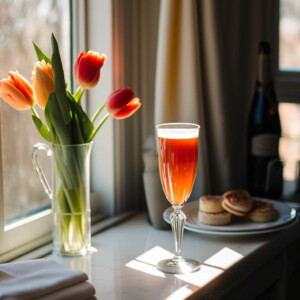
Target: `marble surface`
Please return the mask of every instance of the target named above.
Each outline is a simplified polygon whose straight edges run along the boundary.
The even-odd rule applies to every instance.
[[[92,237],[92,244],[98,251],[86,257],[63,257],[49,254],[48,259],[52,259],[72,269],[77,269],[85,271],[95,287],[97,299],[107,300],[132,299],[183,299],[189,296],[197,296],[197,299],[205,299],[209,296],[213,300],[221,296],[224,291],[229,289],[228,282],[232,282],[232,289],[242,273],[255,271],[265,261],[274,255],[300,236],[300,224],[298,220],[292,227],[273,233],[246,237],[214,236],[209,236],[185,230],[182,250],[183,256],[199,260],[202,264],[201,270],[187,275],[170,275],[164,274],[157,270],[155,266],[156,262],[162,259],[173,256],[174,247],[172,234],[170,230],[158,230],[148,224],[146,214],[140,214],[127,221]]]

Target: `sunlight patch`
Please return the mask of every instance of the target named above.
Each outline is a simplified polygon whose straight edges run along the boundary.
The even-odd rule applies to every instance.
[[[156,266],[158,262],[165,259],[169,259],[174,257],[174,254],[158,246],[155,246],[155,247],[144,253],[135,259],[145,263],[151,264]]]
[[[148,274],[165,278],[165,277],[164,273],[158,270],[156,266],[159,261],[166,259],[172,258],[174,255],[170,252],[158,246],[156,246],[137,257],[133,260],[126,264],[127,267],[143,272]]]
[[[134,260],[133,260],[126,264],[127,268],[128,267],[148,274],[151,275],[160,277],[165,278],[165,277],[164,273],[163,273],[156,268],[156,266],[151,265]]]
[[[228,268],[229,267],[238,261],[242,258],[243,258],[243,255],[229,248],[225,247],[219,251],[206,260],[204,263],[212,266],[217,267],[224,269]]]
[[[222,273],[223,273],[223,271],[219,269],[208,266],[202,265],[199,271],[188,274],[176,275],[174,275],[178,278],[186,282],[194,285],[200,287],[204,286],[213,279]]]

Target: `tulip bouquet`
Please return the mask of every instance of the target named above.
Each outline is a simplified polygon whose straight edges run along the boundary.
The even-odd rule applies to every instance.
[[[67,88],[58,45],[54,35],[51,35],[52,55],[51,59],[33,42],[38,61],[34,65],[32,80],[33,86],[17,72],[9,72],[7,78],[0,81],[0,95],[9,105],[18,110],[24,110],[31,109],[33,121],[41,136],[51,143],[55,159],[54,190],[53,193],[39,167],[35,158],[33,158],[34,163],[46,191],[53,202],[54,221],[56,228],[54,239],[56,250],[63,253],[77,253],[88,248],[90,243],[90,239],[86,223],[89,217],[89,183],[85,158],[90,148],[91,143],[96,134],[107,119],[111,116],[116,119],[122,119],[130,116],[141,107],[140,98],[135,98],[131,88],[122,88],[114,91],[95,113],[91,120],[84,111],[80,102],[86,89],[95,88],[100,78],[100,71],[106,60],[106,56],[92,51],[80,53],[74,66],[74,77],[79,86],[73,95]],[[34,107],[36,103],[44,110],[46,124],[42,121]],[[97,119],[106,107],[106,112],[100,121],[96,124]]]
[[[52,35],[52,45],[53,49],[52,60],[44,54],[38,46],[34,43],[35,50],[39,61],[34,64],[34,68],[32,80],[33,84],[33,88],[26,79],[17,72],[8,72],[8,78],[0,80],[0,95],[9,105],[18,110],[26,110],[31,108],[33,120],[39,132],[47,141],[58,144],[73,144],[86,143],[91,141],[106,120],[111,116],[117,119],[121,119],[129,117],[141,106],[140,99],[134,97],[134,94],[130,88],[122,88],[113,92],[95,114],[91,121],[83,110],[81,104],[81,100],[85,90],[93,88],[96,86],[100,78],[100,71],[106,59],[105,55],[100,56],[97,52],[90,51],[86,54],[82,50],[74,66],[74,77],[79,86],[77,90],[73,95],[67,90],[58,46],[54,35]],[[43,109],[45,109],[45,116],[48,127],[40,119],[34,107],[36,102]],[[95,128],[94,123],[101,112],[106,107],[107,113]]]

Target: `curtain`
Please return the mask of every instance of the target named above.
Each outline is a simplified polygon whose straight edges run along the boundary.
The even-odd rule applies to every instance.
[[[202,90],[201,84],[199,62],[199,40],[197,14],[197,6],[195,1],[181,1],[163,0],[161,3],[159,24],[156,75],[155,97],[154,118],[155,125],[162,123],[175,122],[187,122],[200,124],[200,158],[198,166],[196,182],[194,188],[191,198],[197,198],[200,191],[204,189],[208,181],[205,180],[207,177],[203,170],[208,170],[202,160],[206,155],[205,148],[205,144],[201,143],[204,139],[203,136],[205,132],[202,128],[203,122],[201,115],[202,110],[200,106],[203,102],[198,100],[202,98],[201,94]]]
[[[235,188],[246,188],[247,117],[254,90],[254,84],[256,76],[257,54],[258,45],[261,40],[272,41],[273,37],[272,10],[279,1],[265,0],[244,1],[240,0],[161,0],[159,26],[157,54],[154,120],[155,124],[167,122],[192,122],[199,123],[201,127],[199,169],[195,184],[194,199],[205,193],[222,194],[227,190]]]

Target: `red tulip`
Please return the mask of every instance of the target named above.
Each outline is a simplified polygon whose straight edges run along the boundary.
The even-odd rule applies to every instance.
[[[106,106],[108,113],[113,117],[117,119],[121,119],[126,118],[130,116],[135,112],[138,110],[141,105],[140,100],[139,98],[134,98],[134,94],[132,90],[128,87],[126,88],[121,88],[111,93],[107,101]]]
[[[8,78],[0,81],[0,95],[9,105],[18,110],[25,110],[29,109],[33,106],[35,102],[34,97],[34,93],[32,88],[28,81],[17,72],[8,72]]]
[[[97,84],[100,78],[100,71],[106,59],[106,55],[101,55],[101,58],[98,52],[90,51],[86,55],[83,50],[78,57],[76,62],[74,66],[74,76],[76,81],[79,85],[85,89],[89,89],[94,88]]]

